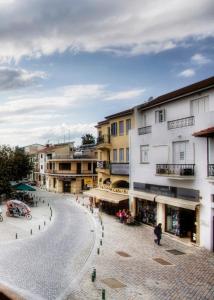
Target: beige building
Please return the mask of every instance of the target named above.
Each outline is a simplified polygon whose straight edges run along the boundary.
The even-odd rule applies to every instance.
[[[86,192],[87,195],[93,198],[94,202],[102,202],[102,208],[106,207],[108,211],[114,213],[119,207],[123,208],[124,207],[128,208],[129,171],[129,130],[134,127],[134,118],[133,109],[129,109],[106,117],[104,121],[99,122],[96,127],[98,131],[97,145],[98,159],[97,163],[98,181],[98,188]]]
[[[97,160],[97,153],[94,145],[86,145],[79,148],[75,149],[73,143],[63,143],[65,144],[52,145],[47,147],[41,151],[40,150],[39,157],[40,161],[39,180],[40,186],[46,188],[48,191],[64,193],[79,193],[83,191],[96,186],[97,184],[96,164]]]

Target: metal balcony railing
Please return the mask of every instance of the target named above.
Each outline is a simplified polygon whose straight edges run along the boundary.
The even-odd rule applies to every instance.
[[[110,163],[107,161],[97,161],[97,168],[102,169],[110,169]]]
[[[156,174],[159,175],[167,175],[188,176],[194,176],[195,174],[195,169],[194,171],[195,164],[157,164],[156,167]]]
[[[144,127],[138,128],[138,134],[141,135],[147,134],[152,132],[152,126],[148,126]]]
[[[110,135],[100,135],[102,136],[98,136],[97,141],[98,146],[100,144],[108,143],[107,144],[111,143],[110,142]]]
[[[194,116],[190,116],[192,117],[188,117],[174,120],[170,121],[168,121],[168,128],[169,130],[172,129],[185,127],[194,125]]]
[[[214,164],[209,164],[208,167],[208,176],[214,176]]]

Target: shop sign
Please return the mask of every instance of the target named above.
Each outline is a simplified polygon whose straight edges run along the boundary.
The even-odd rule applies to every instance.
[[[93,186],[93,183],[92,178],[84,178],[84,185],[91,186]]]

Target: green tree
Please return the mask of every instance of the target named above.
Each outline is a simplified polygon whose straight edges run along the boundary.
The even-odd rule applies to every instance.
[[[27,176],[32,171],[33,167],[31,163],[28,155],[26,155],[22,149],[17,147],[13,150],[10,146],[3,145],[1,146],[0,147],[0,194],[5,193],[7,194],[10,193],[11,189],[10,181],[16,181],[21,180]]]
[[[82,141],[82,145],[91,144],[95,144],[95,137],[91,134],[87,133],[89,134],[86,134],[81,137]]]

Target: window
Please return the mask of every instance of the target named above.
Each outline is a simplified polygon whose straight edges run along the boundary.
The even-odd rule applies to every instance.
[[[59,163],[59,170],[71,170],[71,163]]]
[[[209,97],[207,96],[203,97],[202,97],[198,99],[194,100],[191,101],[191,114],[194,115],[192,116],[197,115],[201,113],[208,112],[209,110]]]
[[[131,119],[127,119],[126,122],[126,133],[128,136],[128,133],[131,128]]]
[[[148,163],[149,161],[149,145],[141,145],[140,148],[140,162],[143,163]]]
[[[161,123],[165,121],[166,120],[166,116],[165,109],[163,109],[155,111],[155,123]]]
[[[117,149],[113,149],[113,161],[116,162],[117,162]]]
[[[111,124],[111,134],[112,136],[116,136],[117,134],[117,122],[115,122]]]
[[[143,113],[142,116],[142,127],[146,127],[147,125],[147,118],[146,113]]]
[[[126,148],[126,162],[129,162],[129,148]]]
[[[54,178],[53,181],[53,186],[55,189],[56,185],[56,178]]]
[[[124,150],[125,149],[121,148],[119,150],[119,160],[120,162],[124,162]]]
[[[120,121],[119,124],[119,135],[122,136],[124,135],[124,121]]]
[[[88,163],[88,171],[91,171],[92,164],[90,163]]]

